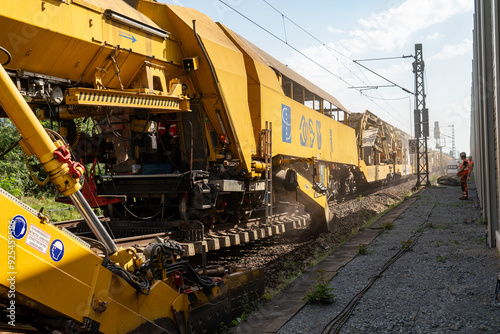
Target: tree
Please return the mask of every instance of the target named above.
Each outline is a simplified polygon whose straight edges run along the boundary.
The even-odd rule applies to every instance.
[[[0,187],[17,197],[28,195],[33,195],[50,192],[54,192],[53,188],[49,186],[39,186],[33,181],[27,168],[24,154],[19,145],[16,146],[7,153],[4,153],[22,137],[9,119],[0,118]],[[35,157],[29,157],[27,159],[35,176],[39,179],[45,179],[47,175]]]

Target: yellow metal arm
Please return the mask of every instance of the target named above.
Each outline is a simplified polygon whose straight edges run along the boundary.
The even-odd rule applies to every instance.
[[[63,195],[68,196],[74,193],[81,188],[77,178],[73,178],[82,172],[77,165],[69,159],[69,153],[62,143],[56,144],[46,132],[2,66],[0,66],[0,103],[7,114],[23,137],[21,146],[27,155],[35,155],[38,159],[56,187]],[[70,166],[72,170],[70,173]]]
[[[58,191],[65,196],[69,196],[77,209],[84,218],[94,234],[105,246],[110,254],[117,252],[117,246],[104,228],[79,190],[81,186],[78,179],[83,171],[83,167],[79,164],[73,161],[67,147],[63,144],[61,140],[52,140],[33,113],[28,105],[21,95],[3,67],[4,66],[0,66],[0,104],[3,108],[18,130],[24,139],[19,143],[27,155],[35,155],[48,175]]]

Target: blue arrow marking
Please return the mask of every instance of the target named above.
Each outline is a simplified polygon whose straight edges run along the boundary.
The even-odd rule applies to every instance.
[[[132,34],[124,33],[120,33],[119,36],[129,39],[133,42],[132,43],[136,42],[137,40]]]

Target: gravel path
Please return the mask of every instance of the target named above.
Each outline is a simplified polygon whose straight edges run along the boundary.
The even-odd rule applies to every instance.
[[[350,317],[341,329],[341,333],[500,333],[500,309],[492,306],[497,276],[500,271],[499,259],[496,250],[488,248],[485,243],[486,226],[479,221],[480,211],[474,208],[475,201],[458,201],[460,191],[458,187],[434,187],[424,191],[413,205],[395,221],[395,228],[383,233],[370,243],[368,255],[358,255],[329,282],[336,296],[335,302],[328,305],[307,305],[280,329],[278,333],[321,333],[323,329],[349,302],[359,292],[379,273],[384,264],[396,254],[403,246],[411,248],[389,267],[362,297]],[[475,187],[471,185],[470,198],[476,198]],[[413,238],[420,231],[418,240]]]
[[[233,265],[244,267],[263,267],[265,271],[265,284],[267,292],[274,293],[274,289],[279,289],[287,282],[288,278],[307,269],[316,259],[326,252],[337,247],[344,241],[357,232],[360,227],[364,225],[367,220],[386,210],[397,202],[402,200],[409,192],[416,182],[412,180],[395,186],[387,187],[369,195],[359,197],[355,199],[333,204],[330,207],[331,218],[335,220],[335,229],[330,233],[324,233],[319,236],[313,234],[307,229],[289,231],[287,233],[260,240],[251,244],[247,244],[210,253],[208,257],[208,265],[218,266]]]

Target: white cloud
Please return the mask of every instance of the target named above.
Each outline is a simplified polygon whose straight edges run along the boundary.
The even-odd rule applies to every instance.
[[[174,4],[180,6],[187,6],[180,1],[180,0],[173,0]]]
[[[373,14],[367,18],[358,20],[360,28],[350,32],[351,39],[342,42],[351,45],[360,51],[364,51],[369,48],[373,49],[390,51],[397,47],[401,47],[409,43],[412,35],[418,31],[426,28],[432,25],[445,21],[456,14],[472,10],[473,4],[471,0],[408,0],[395,8],[391,8],[385,11]]]
[[[470,115],[471,97],[469,95],[460,100],[430,109],[430,113],[433,112],[440,115],[440,119],[434,119],[440,121],[441,132],[451,137],[452,131],[450,126],[454,124],[454,131],[457,150],[469,152],[470,124]],[[447,139],[447,146],[451,148],[451,139]]]
[[[473,3],[469,0],[407,0],[398,6],[384,11],[372,14],[367,18],[358,20],[358,28],[349,32],[350,38],[340,40],[338,44],[326,43],[330,47],[353,59],[360,59],[369,52],[371,53],[375,50],[383,50],[385,54],[398,47],[403,47],[410,43],[414,34],[430,26],[444,21],[457,14],[473,10]],[[334,69],[339,67],[338,63],[331,64],[333,57],[331,52],[326,52],[323,47],[314,47],[302,51],[330,69]],[[296,55],[299,59],[288,59],[287,63],[298,71],[304,73],[300,67],[308,67],[302,62],[309,62]],[[437,32],[428,36],[428,40],[444,36]],[[328,32],[338,32],[334,27],[328,26]],[[345,58],[340,57],[344,62],[348,62]],[[349,72],[344,67],[343,72]]]
[[[335,27],[329,26],[328,25],[327,30],[328,32],[335,33],[343,33],[343,30],[334,28]]]
[[[433,40],[444,37],[444,35],[437,32],[434,33],[429,35],[424,39],[430,40]]]
[[[429,57],[427,61],[443,60],[447,60],[461,55],[467,54],[471,54],[472,50],[473,43],[470,39],[465,39],[462,43],[454,45],[444,45],[441,51],[433,56]]]
[[[393,55],[404,50],[402,54],[407,54],[413,47],[415,37],[428,36],[427,41],[444,37],[441,25],[437,24],[445,22],[454,16],[464,13],[472,13],[474,4],[469,0],[407,0],[396,7],[370,15],[358,21],[357,26],[350,31],[345,31],[347,38],[328,43],[324,46],[319,46],[300,50],[305,54],[343,79],[346,83],[336,79],[297,53],[284,61],[291,68],[334,96],[351,111],[361,111],[369,109],[390,123],[410,133],[411,114],[413,98],[400,100],[386,101],[378,98],[397,98],[404,97],[406,93],[397,88],[382,88],[365,92],[376,100],[370,100],[354,89],[346,89],[350,85],[359,87],[388,85],[389,83],[354,64],[351,59],[373,58]],[[362,63],[372,70],[412,92],[414,88],[414,77],[412,73],[412,59],[397,60]],[[456,126],[455,131],[463,131],[468,121],[466,113],[467,100],[461,101],[460,105],[452,105],[444,98],[439,99],[439,105],[444,106],[438,115],[448,114],[449,111],[459,107],[463,114],[453,116]],[[430,59],[444,59],[471,51],[471,41],[464,38],[464,42],[454,46],[448,45],[443,46],[441,52],[430,58],[426,58],[426,62]],[[439,77],[439,85],[448,85],[444,77]],[[436,24],[435,31],[428,28]],[[326,46],[343,54],[326,49]],[[433,109],[438,102],[432,104]],[[465,145],[465,140],[461,145]]]
[[[383,50],[384,55],[396,48],[403,48],[410,44],[414,34],[432,25],[445,21],[455,15],[465,12],[473,12],[473,3],[469,0],[407,0],[396,7],[372,14],[367,18],[358,20],[358,27],[349,33],[350,38],[341,40],[336,43],[325,43],[331,49],[327,50],[324,45],[300,50],[322,65],[341,76],[354,85],[362,85],[365,78],[359,78],[354,74],[359,74],[359,68],[353,64],[351,60],[346,58],[331,50],[335,50],[352,59],[361,59],[368,53],[373,54],[375,50]],[[318,77],[324,76],[324,71],[317,68],[312,72],[310,61],[298,55],[294,55],[293,58],[288,58],[285,62],[294,70],[305,75],[312,81]],[[455,47],[445,47],[436,59],[454,54],[468,52],[470,46],[465,43]],[[394,78],[393,74],[405,72],[401,69],[387,68],[385,73],[383,69],[377,69]],[[430,38],[438,38],[443,35],[437,32],[428,36]],[[331,31],[335,29],[330,25],[327,30]],[[315,70],[320,73],[314,74]]]

